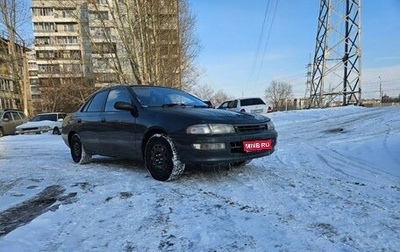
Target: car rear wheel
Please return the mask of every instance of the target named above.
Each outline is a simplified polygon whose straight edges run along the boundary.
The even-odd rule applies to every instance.
[[[58,127],[55,127],[53,130],[52,134],[55,135],[60,135],[60,131]]]
[[[78,134],[74,134],[71,139],[70,147],[71,155],[72,158],[74,162],[81,164],[89,163],[91,159],[91,154],[88,152],[86,150],[82,143]]]
[[[172,180],[177,178],[184,172],[185,164],[181,163],[178,157],[176,149],[171,139],[167,135],[163,134],[154,134],[148,141],[145,148],[145,159],[146,165],[152,177],[157,180],[162,181]]]

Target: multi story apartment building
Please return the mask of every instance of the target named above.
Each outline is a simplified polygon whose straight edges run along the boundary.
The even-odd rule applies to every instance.
[[[141,29],[125,30],[130,24],[136,3],[132,0],[118,1],[112,0],[32,0],[32,15],[35,41],[34,46],[34,60],[30,61],[31,70],[30,75],[33,99],[36,110],[51,110],[51,104],[46,104],[43,100],[48,99],[42,91],[46,89],[55,89],[63,85],[75,86],[80,83],[96,88],[123,82],[128,83],[141,83],[156,82],[155,74],[162,75],[171,82],[179,83],[179,63],[178,34],[179,30],[178,9],[178,0],[156,0],[145,3],[149,6],[160,6],[151,19],[145,14],[146,20],[152,20],[141,25]],[[144,44],[133,43],[145,37],[144,33],[150,34],[152,38],[140,41]],[[156,14],[158,22],[154,22]],[[136,22],[144,18],[137,18]],[[155,23],[159,24],[156,28]]]
[[[14,43],[7,39],[5,39],[6,35],[0,38],[0,109],[21,109],[25,110],[25,113],[28,113],[28,102],[31,100],[27,98],[29,95],[27,86],[28,82],[25,74],[27,74],[26,53],[28,49],[16,43]]]

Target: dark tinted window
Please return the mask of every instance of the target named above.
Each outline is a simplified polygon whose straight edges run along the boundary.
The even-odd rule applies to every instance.
[[[32,121],[42,121],[46,120],[53,121],[57,121],[57,114],[39,114],[32,118]]]
[[[225,108],[223,109],[227,108],[228,102],[224,102],[217,108]]]
[[[61,113],[63,114],[58,114],[58,119],[64,119],[65,118],[67,114]]]
[[[105,111],[118,111],[118,110],[114,108],[114,106],[115,102],[119,101],[122,102],[126,102],[131,103],[131,101],[129,95],[127,91],[123,89],[114,89],[109,92],[105,108]]]
[[[12,121],[13,119],[10,112],[6,112],[3,117],[3,119],[7,119],[6,118],[10,120],[8,121]]]
[[[132,88],[141,104],[144,106],[165,106],[177,104],[190,106],[207,107],[205,103],[199,99],[185,92],[180,90],[160,87],[134,87]]]
[[[241,106],[245,106],[258,105],[260,104],[265,105],[264,101],[260,98],[251,98],[247,99],[242,99],[241,102]]]
[[[102,111],[108,94],[108,90],[106,90],[99,93],[98,93],[91,99],[89,104],[85,105],[84,111],[85,109],[86,111],[87,112],[97,112]]]
[[[228,102],[227,108],[236,108],[237,106],[237,100],[233,100],[233,101]]]

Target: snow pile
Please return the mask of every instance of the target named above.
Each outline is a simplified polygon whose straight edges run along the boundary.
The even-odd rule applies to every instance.
[[[271,156],[255,160],[243,167],[228,170],[221,168],[196,170],[188,168],[179,180],[168,182],[160,182],[152,179],[142,164],[124,160],[96,157],[91,164],[79,165],[72,162],[69,151],[58,135],[43,135],[9,136],[0,138],[0,251],[257,251],[399,251],[400,245],[400,107],[367,108],[350,106],[339,108],[269,113],[279,133],[277,151]]]

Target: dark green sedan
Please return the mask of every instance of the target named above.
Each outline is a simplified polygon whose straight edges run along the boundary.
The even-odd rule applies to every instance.
[[[273,153],[277,140],[277,133],[271,120],[266,116],[215,109],[211,108],[201,100],[181,90],[159,86],[133,85],[120,85],[103,89],[94,93],[77,111],[67,116],[64,120],[62,128],[62,135],[63,139],[70,149],[72,158],[75,162],[83,164],[89,162],[93,155],[98,155],[122,158],[127,158],[143,160],[153,178],[162,181],[170,180],[176,178],[183,173],[186,165],[204,165],[243,164],[255,158],[267,156]]]

